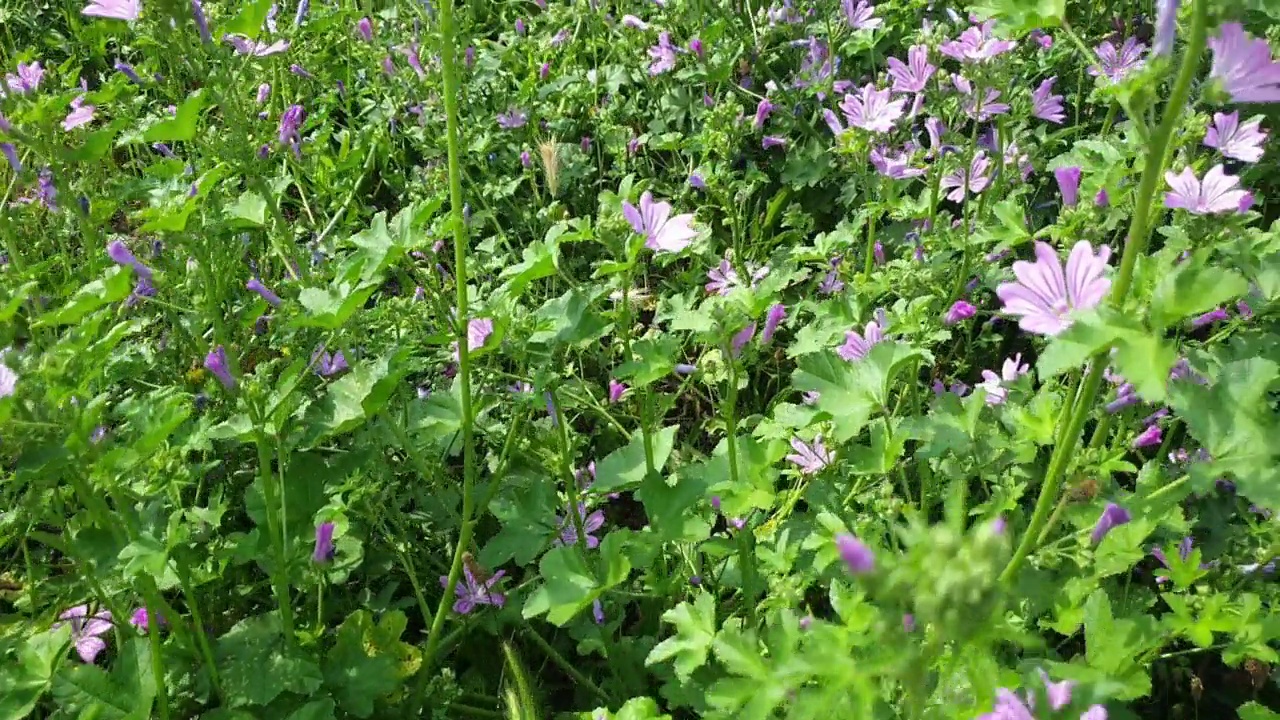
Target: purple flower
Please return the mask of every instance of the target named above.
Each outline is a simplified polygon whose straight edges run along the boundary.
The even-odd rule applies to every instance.
[[[497,115],[497,123],[500,128],[509,130],[520,128],[526,125],[527,121],[527,115],[524,111],[517,108],[511,108],[506,113]]]
[[[53,181],[53,176],[52,171],[48,168],[43,168],[39,174],[36,195],[43,205],[52,212],[58,212],[57,199],[57,188]]]
[[[643,31],[648,29],[648,24],[634,15],[626,14],[621,18],[621,24],[626,27]]]
[[[207,354],[203,366],[216,377],[228,390],[236,388],[236,381],[230,370],[227,355],[223,346],[219,345]]]
[[[1153,45],[1153,55],[1158,56],[1167,56],[1171,54],[1177,30],[1177,15],[1180,2],[1176,0],[1157,0],[1157,16],[1155,26],[1155,39]]]
[[[670,34],[664,31],[660,33],[658,43],[649,49],[649,54],[653,61],[650,65],[649,71],[651,75],[658,75],[671,70],[675,67],[677,56],[677,50],[671,43]]]
[[[825,448],[821,434],[817,434],[812,443],[806,443],[796,436],[791,439],[790,444],[794,452],[786,456],[787,460],[798,466],[800,472],[805,475],[814,474],[831,464],[834,458],[832,452]]]
[[[0,398],[10,397],[15,393],[18,376],[16,373],[0,360]]]
[[[613,404],[619,402],[623,397],[628,389],[627,385],[620,382],[615,379],[611,378],[608,385],[608,403]]]
[[[992,88],[987,89],[984,93],[978,94],[968,79],[959,74],[952,74],[952,81],[957,90],[965,96],[963,103],[963,109],[968,116],[980,122],[984,122],[997,115],[1008,113],[1010,108],[1009,104],[997,102],[1001,96],[1001,92]]]
[[[300,129],[305,117],[305,111],[301,105],[295,104],[288,107],[282,114],[279,122],[278,137],[280,145],[288,145],[293,151],[297,158],[301,158],[301,140]]]
[[[603,527],[605,521],[604,511],[596,510],[588,515],[585,503],[578,503],[578,512],[588,549],[593,549],[599,546],[600,540],[591,534]],[[554,541],[554,545],[573,545],[578,542],[577,529],[569,514],[558,516],[559,537]]]
[[[891,100],[890,89],[878,90],[874,84],[867,83],[857,95],[851,94],[846,95],[840,104],[840,108],[849,124],[872,132],[882,133],[891,131],[896,121],[903,115],[905,99]]]
[[[329,377],[348,369],[349,366],[341,349],[331,355],[322,345],[314,351],[311,359],[314,370],[320,377]]]
[[[693,374],[697,369],[695,365],[684,363],[677,363],[674,367],[674,371],[677,375],[686,376]]]
[[[767,119],[774,109],[774,104],[767,98],[762,98],[759,102],[755,113],[754,128],[758,130],[762,129]]]
[[[769,308],[766,314],[766,319],[763,332],[760,339],[762,344],[769,344],[782,321],[786,318],[786,306],[781,303],[776,303]]]
[[[362,17],[357,23],[356,28],[360,36],[367,42],[372,42],[374,34],[374,30],[370,18],[366,17]]]
[[[1151,425],[1146,428],[1136,437],[1132,443],[1133,449],[1139,449],[1160,445],[1162,438],[1162,429],[1157,425]]]
[[[698,58],[700,60],[704,58],[705,50],[702,42],[699,38],[695,37],[689,41],[688,45],[690,52],[693,52]]]
[[[281,303],[281,299],[256,277],[250,280],[246,285],[247,289],[257,294],[269,304],[274,307],[278,307]]]
[[[909,49],[907,63],[892,57],[888,59],[888,74],[894,80],[891,88],[894,92],[903,93],[920,93],[925,91],[928,82],[937,71],[937,67],[931,64],[928,59],[928,48],[924,45],[914,45]]]
[[[701,175],[697,173],[692,173],[688,179],[689,185],[694,188],[700,190],[706,190],[707,186],[705,181]]]
[[[1104,76],[1113,82],[1119,82],[1123,80],[1130,74],[1142,68],[1145,62],[1142,56],[1146,46],[1138,42],[1136,38],[1128,38],[1118,50],[1111,41],[1104,41],[1094,49],[1100,63],[1089,67],[1089,73],[1093,76]]]
[[[859,0],[856,4],[851,0],[842,0],[842,8],[849,27],[855,30],[873,30],[882,26],[884,20],[874,17],[874,7],[866,0]]]
[[[854,575],[860,575],[872,572],[875,567],[875,559],[872,550],[863,542],[852,534],[842,533],[835,537],[835,543],[841,558],[849,572]]]
[[[1241,318],[1247,320],[1253,318],[1253,310],[1245,300],[1239,300],[1236,305],[1237,311]]]
[[[251,40],[243,36],[227,34],[222,39],[232,45],[237,54],[264,57],[284,52],[290,47],[290,40],[279,40],[269,45],[263,42]]]
[[[678,252],[688,247],[698,233],[690,226],[694,216],[690,213],[671,217],[672,206],[667,202],[654,201],[650,192],[646,190],[641,196],[639,208],[626,201],[621,204],[624,216],[636,232],[646,237],[645,246],[657,252]]]
[[[946,313],[944,317],[944,324],[949,325],[954,325],[965,320],[973,317],[976,313],[976,308],[971,304],[963,300],[957,300]]]
[[[315,533],[314,547],[312,561],[318,564],[324,564],[332,561],[334,554],[333,534],[336,525],[332,522],[323,522],[316,526]]]
[[[1223,322],[1229,320],[1229,315],[1225,310],[1220,307],[1205,313],[1191,320],[1191,328],[1200,328],[1218,322]]]
[[[1065,118],[1064,107],[1062,101],[1064,96],[1052,94],[1053,86],[1056,81],[1056,76],[1044,80],[1033,93],[1033,101],[1032,116],[1057,124],[1061,124]]]
[[[427,75],[421,63],[419,52],[419,43],[416,41],[407,45],[395,48],[405,56],[408,63],[420,80],[425,79]]]
[[[81,10],[81,14],[86,16],[129,21],[134,21],[139,18],[141,11],[141,0],[90,0],[90,4]]]
[[[386,55],[381,62],[384,73],[388,76],[394,75],[395,71],[394,60],[390,55]]]
[[[1208,147],[1216,148],[1223,156],[1254,164],[1263,157],[1265,150],[1264,145],[1269,134],[1260,128],[1260,119],[1256,118],[1240,125],[1238,111],[1229,114],[1215,113],[1211,124],[1207,131],[1203,144]]]
[[[294,23],[295,27],[302,25],[304,21],[309,13],[310,5],[310,0],[300,0],[295,14]]]
[[[1063,203],[1068,207],[1075,207],[1078,202],[1078,194],[1082,171],[1080,167],[1073,166],[1054,169],[1053,173],[1063,198]]]
[[[292,74],[302,77],[309,80],[315,80],[315,77],[308,71],[304,69],[301,65],[295,63],[290,65],[289,70]]]
[[[785,148],[787,143],[786,139],[778,136],[765,136],[762,140],[762,148],[766,150],[775,147],[781,147]]]
[[[1265,39],[1255,39],[1244,31],[1241,23],[1229,22],[1221,25],[1218,35],[1207,40],[1213,55],[1210,77],[1219,81],[1226,92],[1235,103],[1267,103],[1280,101],[1280,63],[1272,62],[1270,46]]]
[[[1095,525],[1091,535],[1091,542],[1095,545],[1099,544],[1102,540],[1113,528],[1130,522],[1131,516],[1127,510],[1115,503],[1108,503]]]
[[[114,69],[126,76],[129,80],[135,84],[141,85],[142,81],[132,66],[121,60],[117,60],[114,65]]]
[[[979,25],[972,26],[962,32],[958,39],[946,42],[939,47],[943,54],[966,63],[984,62],[1001,54],[1008,52],[1016,47],[1016,42],[997,39],[991,34],[995,24],[994,19]]]
[[[526,26],[522,18],[517,18],[514,24],[515,33],[519,36],[524,36],[526,33]]]
[[[193,18],[197,27],[202,43],[210,45],[213,41],[206,17],[203,11],[202,0],[191,0],[190,4]]]
[[[1166,172],[1165,178],[1171,189],[1165,196],[1165,206],[1169,208],[1181,208],[1198,215],[1241,212],[1241,204],[1250,196],[1247,191],[1235,188],[1239,182],[1239,177],[1226,175],[1222,165],[1218,164],[1211,168],[1201,182],[1190,167],[1184,168],[1181,174],[1175,174],[1171,171]]]
[[[757,326],[755,322],[752,322],[734,335],[731,341],[731,350],[733,358],[739,357],[743,348],[754,336]]]
[[[732,266],[728,259],[722,259],[718,266],[708,271],[707,275],[709,282],[704,285],[707,292],[727,297],[739,282],[739,277],[736,271]]]
[[[954,202],[962,202],[969,192],[976,194],[982,192],[990,185],[991,179],[988,173],[991,162],[984,151],[979,151],[974,156],[968,170],[961,168],[956,169],[942,178],[940,184],[941,189],[951,189],[945,197]]]
[[[1036,29],[1029,33],[1028,37],[1039,44],[1044,49],[1048,49],[1052,47],[1054,42],[1052,36],[1039,29]]]
[[[1103,245],[1095,255],[1092,245],[1083,239],[1075,245],[1070,254],[1065,273],[1056,251],[1045,242],[1035,242],[1037,260],[1033,263],[1018,261],[1012,265],[1017,282],[999,284],[996,294],[1004,304],[1003,312],[1020,317],[1019,325],[1026,332],[1055,336],[1073,324],[1070,315],[1073,311],[1090,309],[1098,305],[1110,289],[1111,281],[1104,276],[1111,249]]]
[[[1100,188],[1094,199],[1095,205],[1101,208],[1105,208],[1109,207],[1109,195],[1105,188]]]
[[[22,172],[22,165],[15,146],[11,143],[0,143],[0,150],[5,156],[9,163],[15,175]]]
[[[505,595],[492,589],[505,574],[504,570],[499,570],[491,577],[481,582],[476,578],[469,563],[464,563],[463,570],[463,576],[455,587],[455,594],[458,598],[453,605],[453,610],[460,614],[468,614],[478,605],[489,605],[500,608],[505,605]],[[448,588],[448,576],[440,576],[442,587]]]
[[[150,621],[150,614],[145,606],[136,608],[131,615],[128,623],[144,633],[149,631]],[[157,621],[160,626],[166,625],[167,623],[164,617],[157,614]]]
[[[110,259],[119,265],[131,267],[136,275],[142,279],[150,280],[153,275],[152,270],[146,265],[136,258],[120,240],[114,240],[107,244],[106,250]]]
[[[59,619],[63,621],[54,624],[51,628],[56,630],[67,624],[71,626],[71,638],[78,654],[84,663],[94,663],[97,657],[106,647],[106,642],[100,637],[112,629],[112,614],[105,609],[92,616],[88,616],[88,605],[80,605],[68,609],[59,615]]]
[[[494,324],[492,320],[487,318],[472,318],[468,321],[467,332],[467,346],[469,352],[473,352],[483,347],[488,338],[494,332]]]
[[[889,154],[887,148],[877,147],[871,150],[869,154],[869,160],[878,173],[891,179],[907,179],[922,176],[926,171],[922,168],[914,168],[910,166],[911,152],[906,152],[896,155]]]
[[[559,47],[565,43],[570,37],[570,32],[568,28],[563,28],[554,35],[550,41],[551,48]]]
[[[270,98],[271,86],[269,83],[261,83],[257,91],[256,98],[257,104],[263,104]]]
[[[29,64],[18,62],[16,74],[7,75],[4,82],[0,84],[0,98],[4,93],[4,89],[7,85],[9,92],[16,94],[24,94],[38,89],[44,76],[45,70],[38,61]]]
[[[71,111],[62,122],[62,126],[65,131],[69,131],[92,122],[95,116],[96,106],[85,104],[83,94],[74,99],[71,103]]]
[[[872,321],[865,326],[865,335],[859,333],[855,330],[846,331],[845,341],[836,351],[841,358],[849,362],[854,362],[860,360],[866,356],[874,345],[878,344],[884,340],[883,332],[879,323]]]

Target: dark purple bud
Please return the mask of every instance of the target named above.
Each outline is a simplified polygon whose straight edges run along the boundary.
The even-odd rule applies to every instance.
[[[231,373],[226,352],[223,346],[219,345],[208,353],[204,361],[204,368],[215,375],[225,388],[229,390],[236,388],[236,381]]]
[[[281,299],[273,292],[262,283],[257,277],[250,279],[246,285],[247,289],[257,294],[274,307],[278,307],[281,303]]]
[[[357,23],[357,30],[360,36],[367,42],[372,42],[373,38],[373,26],[369,17],[362,17]]]
[[[1131,515],[1127,510],[1114,503],[1108,503],[1096,524],[1091,534],[1091,542],[1096,546],[1115,527],[1131,522]]]
[[[207,44],[212,44],[212,38],[206,17],[203,11],[202,0],[191,0],[191,6],[192,14],[200,36],[202,43]]]
[[[334,556],[334,552],[333,535],[335,527],[334,522],[324,522],[317,526],[315,530],[315,541],[312,561],[318,564],[324,564],[330,562]]]

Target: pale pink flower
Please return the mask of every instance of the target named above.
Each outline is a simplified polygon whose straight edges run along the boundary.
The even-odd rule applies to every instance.
[[[1062,103],[1064,96],[1052,94],[1053,86],[1057,79],[1055,75],[1043,81],[1033,93],[1032,99],[1033,101],[1032,116],[1057,124],[1061,124],[1065,118],[1064,107]]]
[[[819,472],[833,461],[833,453],[824,446],[821,433],[814,438],[811,444],[805,442],[794,436],[790,442],[792,448],[795,452],[786,456],[787,460],[797,465],[801,473],[807,475]]]
[[[946,197],[953,202],[962,202],[968,193],[979,194],[990,185],[991,179],[988,173],[991,162],[984,151],[979,151],[974,157],[967,171],[963,168],[959,168],[945,176],[941,179],[940,188],[950,190]]]
[[[1237,189],[1239,178],[1225,174],[1223,167],[1220,163],[1209,170],[1201,182],[1190,167],[1184,168],[1181,174],[1175,174],[1171,171],[1166,172],[1165,178],[1171,189],[1165,196],[1165,206],[1169,208],[1180,208],[1197,215],[1216,214],[1242,212],[1242,203],[1251,197],[1247,190]]]
[[[1065,273],[1056,251],[1045,242],[1035,242],[1036,263],[1017,261],[1012,266],[1017,281],[998,285],[997,295],[1004,304],[1003,312],[1020,317],[1019,324],[1024,331],[1051,336],[1057,335],[1072,325],[1071,313],[1092,308],[1099,304],[1110,289],[1111,281],[1104,276],[1111,249],[1103,245],[1096,254],[1088,241],[1081,240],[1071,250]]]
[[[62,126],[65,131],[69,131],[92,122],[95,116],[96,106],[85,104],[83,94],[73,100],[71,103],[72,110],[62,122]]]
[[[848,94],[840,104],[840,108],[851,126],[857,127],[873,132],[882,133],[891,131],[896,121],[904,114],[905,99],[891,100],[891,93],[890,89],[878,90],[874,84],[869,83],[863,87],[857,95]]]
[[[139,18],[141,11],[141,0],[91,0],[89,5],[81,10],[82,14],[86,16],[129,21],[134,21]]]
[[[1238,103],[1266,103],[1280,101],[1280,63],[1272,61],[1270,44],[1264,39],[1256,39],[1244,31],[1243,26],[1235,21],[1222,24],[1217,36],[1209,38],[1208,45],[1214,55],[1209,77],[1219,81],[1232,100]]]
[[[855,330],[846,331],[845,341],[836,351],[841,358],[849,362],[854,362],[860,360],[866,356],[874,345],[878,344],[884,340],[882,328],[876,321],[870,321],[865,327],[864,334],[860,334]]]
[[[1269,134],[1261,129],[1260,119],[1256,118],[1240,124],[1238,111],[1228,114],[1216,113],[1203,141],[1205,146],[1218,149],[1223,156],[1255,164],[1265,153],[1264,145]]]
[[[646,237],[645,246],[657,252],[678,252],[688,247],[697,235],[697,231],[692,228],[691,222],[695,216],[691,213],[671,216],[672,205],[661,201],[654,201],[650,192],[646,191],[641,196],[639,208],[626,201],[622,203],[623,214],[636,232]]]
[[[892,57],[888,59],[888,74],[893,79],[892,90],[901,93],[919,93],[925,90],[928,82],[937,71],[937,67],[931,64],[928,59],[928,48],[924,45],[912,45],[908,52],[908,62],[904,64],[901,60]]]
[[[855,30],[872,30],[883,26],[883,20],[874,16],[874,7],[866,0],[860,0],[855,4],[853,0],[842,0],[842,7],[848,26]]]

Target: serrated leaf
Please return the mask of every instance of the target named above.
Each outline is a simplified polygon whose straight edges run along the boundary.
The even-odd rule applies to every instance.
[[[226,212],[229,218],[260,227],[266,224],[267,201],[257,192],[250,190],[242,193],[235,202],[226,207]]]
[[[184,142],[192,140],[195,136],[197,124],[201,113],[205,107],[206,100],[202,89],[197,89],[191,93],[178,108],[174,117],[162,121],[153,125],[144,132],[142,138],[146,142]]]
[[[373,282],[357,284],[350,282],[336,280],[329,287],[321,288],[310,287],[302,289],[299,294],[299,302],[308,314],[297,318],[296,325],[303,327],[313,326],[335,331],[344,325],[356,311],[365,306],[369,298],[379,285]]]
[[[645,661],[645,665],[650,666],[674,658],[673,664],[676,674],[682,681],[687,682],[694,671],[706,663],[708,653],[715,641],[716,631],[715,601],[706,591],[700,591],[694,603],[683,602],[663,613],[662,620],[675,626],[676,634],[664,640],[652,649]]]
[[[407,370],[404,366],[399,355],[388,355],[358,363],[351,371],[338,380],[328,385],[326,394],[322,400],[309,408],[308,416],[311,426],[307,445],[312,446],[323,439],[347,432],[378,413],[384,407]]]
[[[323,683],[323,677],[317,664],[310,659],[287,647],[280,629],[279,619],[273,614],[252,617],[242,620],[216,642],[215,651],[222,683],[228,705],[233,708],[251,705],[266,705],[285,691],[307,694],[315,692]]]
[[[1150,403],[1160,403],[1164,401],[1170,372],[1177,361],[1178,355],[1172,344],[1150,333],[1127,333],[1117,344],[1111,359],[1113,364],[1126,381],[1132,384],[1142,399]]]
[[[348,616],[338,628],[336,642],[326,656],[324,667],[325,682],[344,711],[358,718],[366,718],[373,714],[375,701],[395,691],[400,686],[396,671],[396,659],[389,655],[366,652],[365,634],[373,628],[372,618],[368,611],[360,610]]]
[[[1068,370],[1080,367],[1092,356],[1110,347],[1125,329],[1106,320],[1095,311],[1078,315],[1071,326],[1056,336],[1052,337],[1037,361],[1037,369],[1041,378],[1048,379]]]
[[[1170,326],[1186,318],[1205,312],[1247,292],[1249,283],[1238,273],[1207,264],[1206,253],[1199,253],[1195,257],[1176,265],[1170,273],[1164,276],[1154,291],[1150,313],[1151,322],[1158,330]]]

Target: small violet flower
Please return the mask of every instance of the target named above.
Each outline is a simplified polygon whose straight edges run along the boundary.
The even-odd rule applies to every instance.
[[[1239,103],[1263,103],[1280,102],[1280,63],[1272,61],[1270,45],[1265,39],[1256,39],[1244,31],[1243,26],[1236,21],[1221,24],[1218,34],[1208,39],[1208,46],[1213,55],[1210,78],[1218,81],[1232,101]]]
[[[841,358],[849,362],[854,362],[863,358],[869,353],[872,347],[884,340],[883,332],[879,323],[872,321],[865,326],[865,334],[860,334],[855,330],[846,331],[845,341],[836,351]]]
[[[336,525],[332,522],[323,522],[316,526],[312,561],[318,564],[324,564],[333,560],[334,552],[333,533]]]
[[[1103,276],[1111,249],[1103,245],[1096,254],[1088,241],[1081,240],[1072,249],[1065,272],[1054,248],[1043,241],[1034,243],[1037,260],[1033,263],[1018,261],[1012,265],[1017,282],[999,284],[996,294],[1004,304],[1003,312],[1020,318],[1019,325],[1026,332],[1054,336],[1068,328],[1072,323],[1070,315],[1073,311],[1090,309],[1098,305],[1110,289],[1111,281]]]
[[[1130,522],[1131,516],[1127,510],[1115,503],[1108,503],[1091,533],[1091,542],[1095,545],[1099,544],[1102,540],[1113,528]]]
[[[1219,164],[1212,167],[1201,181],[1190,167],[1184,168],[1180,174],[1175,174],[1171,171],[1166,172],[1165,178],[1171,189],[1165,196],[1164,205],[1169,208],[1180,208],[1197,215],[1243,212],[1252,201],[1252,196],[1248,191],[1236,188],[1240,178],[1225,174],[1223,165]]]
[[[1239,123],[1239,113],[1234,111],[1230,114],[1216,113],[1203,141],[1204,146],[1218,149],[1223,156],[1249,163],[1257,163],[1265,152],[1265,145],[1268,135],[1266,131],[1261,130],[1260,119],[1255,118],[1243,124]]]
[[[786,456],[787,460],[797,465],[801,473],[807,475],[816,473],[832,463],[834,457],[832,452],[825,448],[821,433],[814,438],[813,443],[806,443],[796,436],[791,439],[790,444],[794,452]]]
[[[106,642],[101,636],[111,631],[113,618],[110,611],[103,610],[92,616],[88,616],[88,605],[80,605],[68,609],[59,615],[60,622],[56,623],[51,627],[56,630],[67,624],[71,626],[71,638],[78,655],[84,663],[93,664],[100,653],[106,649]]]
[[[854,575],[860,575],[872,572],[875,567],[874,552],[862,541],[851,534],[843,533],[835,536],[835,543],[841,558],[849,572]]]

